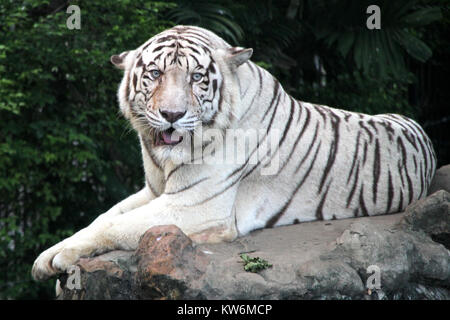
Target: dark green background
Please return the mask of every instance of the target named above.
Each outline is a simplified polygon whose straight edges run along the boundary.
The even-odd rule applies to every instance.
[[[162,2],[134,0],[72,1],[50,0],[0,0],[0,299],[53,298],[54,279],[40,284],[31,280],[30,272],[32,263],[40,252],[83,227],[118,201],[141,188],[144,184],[138,141],[134,133],[118,111],[116,92],[122,74],[109,63],[109,56],[138,46],[152,36],[169,27],[178,24],[193,24],[208,28],[222,36],[232,44],[255,48],[253,60],[276,75],[286,90],[299,99],[372,114],[386,112],[402,113],[419,121],[432,138],[441,164],[450,163],[449,129],[450,124],[448,76],[449,72],[450,18],[448,1],[421,1],[407,0],[385,1],[320,1],[316,0],[246,1],[210,0]],[[366,7],[375,3],[381,7],[381,30],[367,30],[366,25]],[[78,4],[81,9],[81,30],[69,30],[66,26],[68,4]]]

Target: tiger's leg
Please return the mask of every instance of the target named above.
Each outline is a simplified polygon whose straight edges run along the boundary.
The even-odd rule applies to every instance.
[[[90,227],[104,223],[106,220],[137,208],[146,204],[152,199],[148,189],[146,187],[118,203],[106,212],[97,217],[91,224]],[[53,273],[51,264],[43,265],[40,261],[47,261],[52,259],[57,254],[69,243],[75,239],[81,237],[90,232],[88,228],[84,228],[68,238],[60,242],[41,253],[34,263],[32,270],[32,274],[35,279],[42,279],[42,272],[47,273]]]
[[[104,223],[104,221],[112,217],[117,216],[135,209],[148,203],[159,196],[158,192],[163,188],[163,180],[164,178],[162,170],[155,164],[151,161],[145,161],[148,157],[147,153],[143,153],[144,161],[144,167],[146,175],[146,186],[138,192],[128,197],[115,205],[110,209],[96,218],[89,227],[82,229],[70,237],[60,242],[41,253],[35,261],[32,270],[32,277],[38,280],[45,279],[47,274],[54,274],[56,270],[52,270],[52,265],[42,263],[45,261],[50,261],[65,247],[67,243],[75,241],[74,239],[82,237],[85,234],[90,232],[90,226],[91,230],[93,226]]]
[[[165,194],[140,207],[120,215],[112,215],[93,224],[57,245],[57,249],[50,254],[40,256],[36,261],[33,267],[33,276],[37,279],[45,279],[59,272],[64,272],[82,256],[90,256],[108,251],[117,249],[128,250],[133,250],[137,248],[140,237],[152,226],[173,224],[177,226],[196,242],[216,242],[234,239],[237,235],[234,214],[232,209],[235,195],[234,187],[230,190],[200,205],[191,206],[183,204],[185,197],[179,194],[169,195]]]

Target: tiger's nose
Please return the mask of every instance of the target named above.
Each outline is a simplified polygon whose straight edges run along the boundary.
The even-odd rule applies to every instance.
[[[160,113],[168,122],[173,123],[177,121],[179,119],[183,117],[186,113],[186,111],[182,112],[160,111]]]

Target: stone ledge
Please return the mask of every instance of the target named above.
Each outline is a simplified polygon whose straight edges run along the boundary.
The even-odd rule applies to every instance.
[[[442,243],[436,242],[450,234],[450,193],[441,190],[407,208],[404,213],[383,216],[316,222],[259,230],[229,243],[195,245],[177,226],[159,226],[149,229],[141,239],[139,248],[135,252],[115,251],[96,257],[80,259],[78,265],[81,269],[81,290],[70,290],[64,286],[59,299],[381,299],[450,299],[450,251]],[[242,252],[265,259],[274,266],[257,273],[245,272],[240,256]],[[369,276],[367,269],[371,264],[380,268],[381,289],[368,291],[365,284]],[[65,283],[64,275],[61,282]]]

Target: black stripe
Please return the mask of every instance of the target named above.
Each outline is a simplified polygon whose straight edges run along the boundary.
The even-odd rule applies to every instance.
[[[291,195],[288,200],[279,211],[268,220],[265,227],[270,228],[274,226],[278,221],[284,213],[289,206],[298,191],[303,184],[306,179],[309,175],[314,164],[320,148],[321,143],[320,142],[317,148],[313,159],[310,166],[300,182],[297,185],[294,191]]]
[[[185,41],[192,45],[197,45],[199,44],[187,38],[180,36],[179,35],[178,40],[180,40]]]
[[[427,154],[425,150],[425,148],[421,140],[422,139],[418,139],[419,145],[422,151],[423,156],[425,161],[425,171],[427,170],[428,170],[428,159]],[[427,179],[427,176],[426,171],[425,174],[425,179]]]
[[[375,143],[374,161],[373,168],[373,174],[374,178],[373,185],[373,202],[376,203],[377,197],[377,191],[380,174],[381,170],[380,155],[380,151],[379,142],[376,138]]]
[[[282,138],[280,139],[279,148],[281,148],[281,146],[283,143],[290,128],[293,117],[294,109],[294,100],[292,99],[289,117],[288,121],[283,132]]]
[[[412,183],[408,172],[407,161],[407,156],[406,149],[402,140],[399,136],[397,139],[397,142],[400,146],[402,153],[403,167],[405,171],[405,175],[407,180],[408,186],[409,198],[409,202],[407,203],[412,203],[413,193]]]
[[[242,180],[246,179],[259,165],[260,163],[259,159],[257,163],[252,169],[251,169],[243,176]]]
[[[298,124],[301,118],[302,112],[303,111],[303,107],[300,102],[301,101],[299,101],[295,99],[291,96],[289,96],[291,99],[295,101],[296,104],[297,102],[299,112],[298,115],[297,120],[297,124]]]
[[[365,205],[364,198],[364,189],[363,191],[364,184],[362,184],[361,187],[359,201],[359,206],[362,211],[363,216],[369,216],[368,213],[367,209]]]
[[[273,94],[273,96],[268,108],[267,109],[264,114],[262,120],[263,122],[265,118],[269,111],[272,107],[278,95],[280,87],[280,83],[276,80],[274,80],[275,82]]]
[[[256,147],[252,152],[248,158],[246,162],[248,162],[251,157],[255,151],[259,148],[260,144],[267,138],[267,131],[264,136],[261,140],[259,140]],[[242,180],[244,179],[252,173],[260,164],[260,159],[259,159],[255,166],[250,170],[243,176]]]
[[[133,74],[133,86],[136,90],[137,88],[137,78],[136,74]]]
[[[189,71],[190,67],[189,63],[189,59],[188,56],[185,56],[186,66],[187,71]],[[208,83],[209,85],[209,80]]]
[[[297,166],[295,170],[295,173],[299,172],[298,171],[302,165],[304,161],[305,161],[309,154],[312,149],[313,145],[314,145],[317,138],[318,128],[320,124],[319,122],[316,122],[316,125],[314,135],[312,140],[306,153],[303,157],[299,164]]]
[[[349,182],[353,172],[356,162],[356,161],[358,157],[359,145],[359,141],[361,133],[361,131],[358,131],[358,135],[357,136],[355,150],[354,154],[350,171],[347,179],[347,183]]]
[[[400,189],[400,193],[399,204],[397,210],[397,212],[401,212],[403,207],[403,193],[402,189]]]
[[[255,73],[253,65],[250,61],[248,61],[246,63],[249,67],[250,70],[253,76]]]
[[[147,180],[146,178],[147,186],[156,198],[157,197],[160,195],[157,191],[156,193],[156,191],[153,187],[152,185],[148,179]]]
[[[142,140],[144,144],[145,150],[146,148],[147,153],[155,166],[159,169],[162,170],[162,168],[160,164],[154,156],[152,152],[151,151],[151,147],[150,143],[152,143],[146,138],[142,138]]]
[[[390,213],[391,205],[392,207],[392,202],[394,194],[394,191],[392,182],[392,178],[390,170],[388,170],[388,197],[387,208],[386,213]]]
[[[165,48],[168,47],[174,47],[175,45],[175,43],[171,44],[173,45],[161,45],[155,48],[152,52],[154,54],[159,51],[160,51]]]
[[[294,100],[292,100],[289,117],[281,138],[278,144],[276,149],[272,154],[267,165],[265,166],[268,166],[278,150],[281,148],[291,125],[292,119],[293,119],[294,105]],[[281,171],[280,169],[278,172]]]
[[[219,92],[219,93],[218,109],[213,111],[215,111],[210,120],[206,123],[204,124],[211,126],[213,126],[216,117],[219,112],[221,111],[222,107],[222,103],[223,97],[222,92],[224,85],[223,80],[220,85]],[[217,89],[217,79],[214,79],[213,82],[213,92],[212,101],[215,98]]]
[[[205,41],[200,38],[189,34],[188,36],[192,39],[193,39],[190,43],[187,39],[187,38],[182,39],[189,43],[199,46],[203,48],[204,51],[207,45],[208,47],[209,43]],[[197,41],[200,43],[198,43],[194,42]],[[193,41],[194,39],[195,41]]]
[[[374,123],[373,119],[369,119],[371,120],[367,121],[368,124],[373,127],[376,133],[378,133],[378,130],[376,126],[375,125],[375,121]]]
[[[188,55],[192,58],[193,58],[193,59],[196,63],[198,67],[200,64],[197,58],[193,55]]]
[[[297,145],[301,138],[305,130],[309,123],[310,112],[307,108],[306,110],[306,117],[305,122],[302,128],[302,130],[300,130],[298,135],[295,140],[294,144],[291,148],[291,150],[287,159],[283,164],[283,165],[279,171],[280,173],[288,163],[291,158],[293,154],[296,149]],[[300,109],[298,110],[300,110],[303,108],[300,104]],[[299,119],[300,117],[301,111],[299,113]]]
[[[127,101],[129,101],[130,95],[130,72],[127,72],[126,79],[126,83],[125,88],[126,92],[125,93]]]
[[[257,95],[258,96],[259,96],[261,91],[261,86],[256,93],[254,95],[249,105],[244,113],[241,117],[241,120],[245,119],[246,116],[251,109],[253,105],[254,101]]]
[[[321,192],[326,179],[335,161],[338,150],[339,140],[339,129],[340,121],[339,117],[335,116],[331,117],[331,125],[334,132],[334,138],[330,148],[328,159],[326,166],[324,170],[324,175],[323,173],[318,191],[319,194]]]
[[[355,174],[354,182],[349,195],[347,199],[346,207],[348,208],[354,195],[356,188],[359,177],[360,160],[358,160],[358,163],[357,168]]]
[[[324,122],[326,126],[327,118],[326,113],[321,106],[315,105],[314,104],[315,109],[322,117],[324,121]]]
[[[142,56],[141,58],[137,60],[136,64],[136,68],[138,68],[144,66],[143,60]]]
[[[168,174],[166,178],[166,181],[168,181],[172,174],[176,172],[179,168],[180,168],[185,164],[181,164],[177,166],[171,170]]]
[[[389,114],[388,117],[389,120],[397,124],[402,128],[407,130],[407,128],[403,122],[403,121],[400,120],[400,122],[396,117],[395,118],[393,114]]]
[[[259,81],[260,88],[264,87],[263,86],[263,77],[262,73],[261,68],[260,69],[257,65],[256,68],[256,69],[258,73]]]
[[[329,190],[331,183],[332,182],[330,182],[327,187],[317,208],[316,211],[315,215],[318,220],[324,220],[323,211],[323,207],[326,200],[327,194]]]
[[[184,35],[187,35],[192,38],[200,41],[207,45],[211,44],[210,43],[209,39],[203,35],[196,32],[189,30],[191,31],[183,32]]]
[[[275,104],[275,108],[273,112],[270,120],[268,125],[267,132],[267,134],[270,130],[274,119],[278,109],[279,103],[281,96],[282,95],[279,95],[277,100]]]
[[[409,131],[413,132],[415,134],[420,136],[420,133],[421,132],[417,131],[418,127],[412,120],[404,116],[400,115],[395,115],[394,113],[395,118],[399,120],[403,125],[410,129]]]
[[[155,61],[159,59],[163,53],[163,52],[159,53],[153,60]]]
[[[380,125],[385,129],[388,136],[389,141],[391,141],[393,140],[393,136],[395,133],[394,129],[392,128],[392,124],[387,120],[384,121],[379,123],[379,125]]]
[[[222,110],[223,93],[224,88],[225,84],[224,86],[224,81],[221,81],[219,89],[219,96],[218,107],[218,111],[221,112]],[[214,100],[214,96],[215,96],[214,94],[213,98]]]
[[[261,73],[258,67],[257,70],[257,71],[259,79],[259,87],[257,93],[255,93],[249,106],[242,116],[241,115],[241,120],[244,119],[247,114],[253,105],[254,101],[257,95],[259,97],[261,93],[262,89],[262,78]]]
[[[399,160],[397,163],[397,168],[400,176],[401,184],[402,182],[402,187],[404,187],[404,181],[402,171],[401,161]]]
[[[400,147],[402,154],[403,167],[405,171],[405,175],[407,180],[408,186],[409,198],[409,202],[407,203],[411,203],[413,198],[413,192],[412,183],[408,172],[407,161],[407,156],[406,149],[402,140],[399,136],[397,139],[397,142]]]
[[[195,53],[199,55],[201,55],[201,53],[193,47],[191,46],[187,46],[187,48],[191,50]]]
[[[411,134],[411,137],[409,136],[410,132],[404,129],[402,129],[402,132],[404,136],[408,141],[414,148],[417,151],[419,151],[417,146],[415,142],[415,136]]]
[[[417,176],[417,164],[416,157],[417,156],[413,155],[414,170],[414,172]]]
[[[359,121],[359,123],[360,127],[366,131],[368,133],[369,137],[369,141],[372,142],[373,136],[372,132],[365,126],[363,121]]]
[[[421,191],[419,195],[419,197],[420,199],[422,195],[424,190],[424,176],[423,167],[422,169],[423,164],[424,163],[420,162],[420,177],[421,187]]]
[[[216,70],[214,66],[213,61],[211,61],[209,65],[207,70],[208,72],[213,73],[215,74],[216,72]]]
[[[176,40],[177,38],[178,37],[171,35],[167,35],[169,36],[165,36],[160,38],[156,40],[156,43],[160,43],[165,41]]]
[[[409,199],[408,204],[412,203],[412,202],[414,195],[414,191],[411,179],[410,178],[407,167],[405,167],[405,171],[408,184]]]
[[[237,173],[242,171],[247,165],[248,164],[251,157],[256,150],[258,148],[256,147],[252,152],[245,162],[244,163],[244,164],[234,170],[222,180],[222,182],[227,180],[233,176]]]
[[[179,193],[187,190],[191,188],[208,179],[210,179],[207,177],[205,177],[191,184],[180,189],[176,191],[170,192],[165,192],[165,194],[169,194],[170,195]]]
[[[367,141],[364,141],[364,145],[363,156],[363,165],[365,164],[367,157],[367,149],[368,145]]]
[[[191,205],[188,205],[189,207],[196,206],[203,204],[219,196],[235,185],[235,184],[241,180],[242,175],[238,177],[231,183],[223,189],[221,191],[217,192],[201,201]]]
[[[351,116],[353,114],[346,112],[345,113],[344,119],[347,123],[348,121],[348,120]]]
[[[257,145],[250,154],[247,158],[246,162],[240,167],[236,169],[229,175],[222,181],[224,181],[226,180],[238,172],[242,171],[247,165],[249,161],[253,155],[258,149],[261,143],[265,140],[267,136],[267,131],[261,140],[258,140]],[[242,179],[244,179],[259,166],[260,162],[260,160],[258,160],[257,164],[248,172],[244,175]]]
[[[145,51],[145,49],[146,49],[150,46],[152,45],[150,44],[154,43],[152,42],[156,40],[153,40],[151,41],[146,45],[142,48],[141,52]]]

